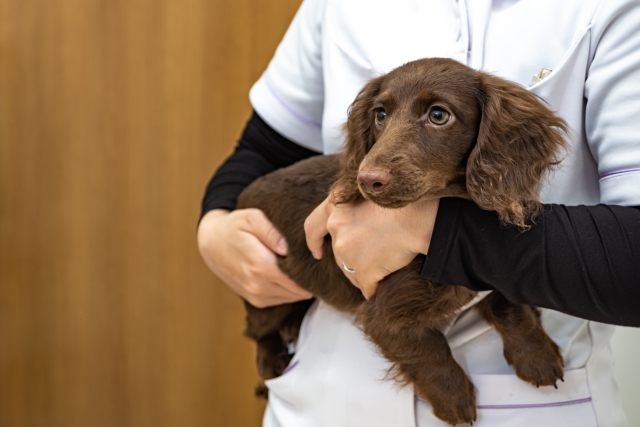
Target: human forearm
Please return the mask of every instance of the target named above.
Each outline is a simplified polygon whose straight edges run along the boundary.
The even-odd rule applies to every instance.
[[[640,326],[640,311],[636,308],[640,302],[640,208],[612,206],[577,206],[545,205],[545,210],[528,231],[522,232],[516,228],[501,226],[494,213],[481,210],[471,202],[460,199],[442,199],[427,259],[422,274],[425,278],[444,283],[464,286],[476,290],[498,290],[512,301],[549,308],[592,320],[623,325]]]
[[[216,172],[208,185],[202,206],[202,214],[198,227],[197,239],[199,251],[206,265],[234,291],[255,306],[262,307],[310,298],[311,294],[299,287],[278,268],[276,254],[283,256],[288,252],[284,239],[262,212],[256,209],[235,209],[237,197],[254,180],[278,168],[286,166],[316,153],[306,149],[285,138],[254,114],[247,124],[235,151]]]

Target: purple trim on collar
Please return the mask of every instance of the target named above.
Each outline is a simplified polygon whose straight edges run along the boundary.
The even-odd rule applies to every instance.
[[[617,171],[610,172],[605,174],[601,176],[601,179],[604,178],[621,174],[637,172],[640,172],[640,168],[636,168],[632,169],[629,169]]]
[[[534,408],[557,407],[568,406],[591,402],[592,398],[590,397],[585,398],[567,401],[555,402],[539,404],[518,404],[496,405],[477,405],[477,409],[529,409]],[[428,403],[426,400],[421,397],[416,395],[416,398],[421,401]]]
[[[313,127],[320,129],[323,128],[321,124],[307,117],[301,113],[297,111],[292,107],[283,99],[280,96],[273,87],[266,73],[264,77],[267,87],[281,105],[294,116],[298,119],[304,123]]]
[[[299,361],[300,360],[297,360],[291,364],[285,368],[285,369],[282,374],[283,375],[287,373],[292,370],[292,369],[298,365]]]
[[[593,398],[589,397],[585,398],[567,401],[547,403],[543,404],[524,404],[502,405],[478,405],[477,408],[480,409],[525,409],[534,408],[557,407],[566,406],[579,404],[591,402]]]

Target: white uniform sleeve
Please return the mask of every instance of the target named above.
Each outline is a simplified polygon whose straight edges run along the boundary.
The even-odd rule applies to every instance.
[[[322,142],[321,127],[324,103],[324,91],[322,61],[322,24],[326,0],[304,0],[266,71],[251,89],[250,98],[253,108],[270,126],[287,138],[303,146],[318,151],[322,151]]]
[[[585,85],[586,108],[585,128],[591,151],[598,164],[600,179],[601,203],[621,205],[640,205],[640,0],[602,0],[592,23],[592,51],[593,57]]]

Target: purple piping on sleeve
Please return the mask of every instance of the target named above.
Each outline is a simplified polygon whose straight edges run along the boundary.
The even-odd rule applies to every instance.
[[[298,365],[299,361],[300,360],[296,360],[295,362],[286,367],[282,374],[283,375],[287,373],[292,370],[292,369]]]
[[[567,401],[546,403],[542,404],[521,404],[499,405],[477,405],[477,409],[524,409],[554,407],[559,407],[587,403],[592,401],[591,397]],[[420,401],[426,402],[425,400],[418,396],[416,396]]]
[[[617,175],[623,174],[627,173],[640,172],[640,168],[637,168],[633,169],[629,169],[617,171],[610,172],[605,174],[602,177],[601,175],[601,179],[604,178]]]
[[[273,87],[267,75],[265,73],[265,82],[267,86],[270,91],[281,105],[294,116],[301,121],[306,124],[316,128],[321,129],[322,125],[315,121],[298,112],[292,107],[283,99],[280,96]]]

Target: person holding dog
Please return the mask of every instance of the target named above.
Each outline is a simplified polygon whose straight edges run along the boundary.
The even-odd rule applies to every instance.
[[[339,151],[347,109],[365,82],[408,61],[425,57],[448,57],[519,83],[546,101],[571,126],[570,148],[556,172],[541,184],[540,197],[546,208],[527,232],[502,226],[496,216],[463,199],[424,200],[400,210],[386,210],[367,202],[335,207],[328,198],[306,221],[308,244],[316,259],[322,256],[321,242],[329,231],[337,259],[350,281],[369,298],[382,278],[408,264],[419,253],[426,254],[422,277],[479,290],[498,290],[513,301],[553,309],[542,312],[545,329],[561,348],[565,361],[565,381],[557,390],[535,389],[517,379],[502,357],[499,336],[473,310],[460,313],[446,333],[455,356],[477,385],[479,426],[579,425],[624,426],[625,421],[613,375],[609,341],[615,324],[640,326],[638,311],[640,261],[640,125],[635,118],[640,108],[640,3],[631,0],[553,2],[528,0],[420,2],[372,2],[305,0],[269,67],[250,92],[254,112],[233,155],[219,169],[208,187],[198,232],[199,249],[207,265],[235,291],[256,306],[268,306],[312,297],[278,270],[275,255],[286,255],[286,243],[259,210],[234,210],[237,194],[255,178],[314,154]],[[270,396],[264,426],[330,425],[335,426],[439,426],[426,403],[414,398],[412,391],[384,379],[387,363],[364,338],[351,318],[317,302],[305,318],[291,371],[269,382]]]

